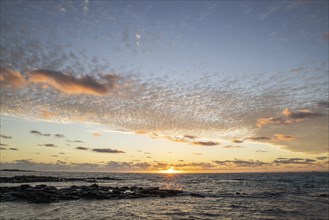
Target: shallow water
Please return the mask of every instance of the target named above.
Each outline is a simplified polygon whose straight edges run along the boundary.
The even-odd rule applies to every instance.
[[[23,202],[0,202],[0,219],[329,219],[329,173],[260,173],[238,174],[124,174],[98,173],[72,173],[42,172],[25,173],[1,172],[1,176],[26,175],[34,175],[89,178],[106,176],[121,179],[115,180],[98,181],[98,185],[119,186],[135,186],[150,187],[156,186],[167,189],[180,189],[188,192],[203,194],[205,198],[186,196],[163,198],[148,198],[113,200],[84,200],[66,201],[48,204],[31,204]],[[60,187],[65,187],[73,185],[89,185],[93,183],[81,182],[54,182],[45,184]],[[19,185],[5,183],[0,186]],[[36,185],[41,183],[32,183],[29,185]]]

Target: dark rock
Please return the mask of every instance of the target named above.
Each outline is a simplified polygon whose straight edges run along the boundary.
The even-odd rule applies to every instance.
[[[320,194],[319,197],[329,197],[329,194]]]
[[[63,182],[72,181],[70,182],[76,181],[95,182],[97,182],[97,180],[123,180],[121,179],[108,177],[90,178],[63,178],[59,177],[43,176],[36,176],[30,175],[32,176],[22,175],[24,176],[5,177],[0,177],[0,183],[19,183],[38,182]]]
[[[31,186],[27,184],[24,184],[19,187],[22,189],[26,189],[31,187]]]
[[[34,187],[38,189],[47,187],[47,185],[43,184],[39,184],[41,185],[37,185]]]
[[[91,187],[97,188],[100,187],[96,184],[92,184]]]
[[[44,184],[34,186],[35,187],[26,184],[16,187],[0,187],[0,202],[15,201],[25,201],[33,203],[49,203],[64,200],[91,199],[128,199],[133,198],[156,197],[169,197],[183,195],[187,195],[183,191],[179,190],[169,190],[171,189],[162,190],[157,187],[150,188],[134,187],[118,187],[100,186],[96,184],[93,184],[89,186],[78,186],[74,185],[70,187],[66,188],[57,188],[53,186],[48,186]]]

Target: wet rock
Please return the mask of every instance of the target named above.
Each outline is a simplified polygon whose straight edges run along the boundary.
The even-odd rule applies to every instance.
[[[319,197],[329,197],[329,194],[319,194]]]
[[[48,186],[44,184],[36,185],[35,187],[26,184],[16,187],[0,187],[0,202],[15,201],[25,201],[33,203],[49,203],[64,200],[91,199],[128,199],[133,198],[156,197],[171,197],[175,196],[186,195],[183,191],[179,190],[164,189],[160,189],[157,187],[150,188],[134,187],[118,187],[100,186],[96,184],[93,184],[89,186],[79,186],[73,185],[67,188],[57,188],[53,186]]]
[[[70,182],[76,181],[93,182],[97,182],[97,180],[123,180],[121,179],[109,177],[88,178],[63,178],[59,177],[43,176],[36,176],[30,175],[32,176],[22,175],[24,176],[5,177],[0,177],[0,183],[21,183],[40,182],[63,182],[72,181]]]
[[[93,184],[89,187],[98,188],[99,186],[97,184]]]
[[[22,189],[26,189],[31,187],[31,186],[27,184],[24,184],[19,187]]]

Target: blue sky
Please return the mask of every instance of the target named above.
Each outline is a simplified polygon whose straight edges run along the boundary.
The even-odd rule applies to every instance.
[[[72,169],[71,163],[96,163],[109,160],[122,163],[132,163],[127,167],[118,165],[117,169],[150,170],[167,169],[172,163],[184,170],[254,170],[256,165],[261,169],[269,165],[275,172],[277,158],[294,158],[314,160],[311,169],[324,169],[326,161],[315,159],[328,157],[328,1],[117,1],[1,1],[1,134],[15,136],[13,140],[1,139],[2,146],[1,157],[6,166],[16,166],[19,160],[29,161],[25,166],[32,163],[47,163],[55,165],[56,161],[64,161],[62,169]],[[52,138],[40,144],[40,136],[32,135],[31,130],[52,134],[52,128],[59,128],[57,132],[69,138],[84,137],[87,149],[77,151],[76,146],[67,146],[67,141]],[[310,161],[300,164],[292,160],[292,164],[282,163],[278,170],[305,169],[310,166]],[[45,156],[47,149],[33,156],[29,154],[47,143],[56,145],[53,154]],[[100,148],[118,150],[126,153],[102,153],[92,150]],[[240,161],[264,161],[265,164],[251,163],[255,166],[240,166]],[[67,147],[70,157],[57,154]],[[144,165],[134,167],[134,163],[148,163],[147,169]],[[112,170],[110,166],[91,167]],[[25,138],[31,141],[23,147]],[[152,152],[153,156],[139,153]],[[104,139],[109,133],[112,138]],[[217,160],[227,161],[225,165]],[[96,162],[94,155],[100,157]]]

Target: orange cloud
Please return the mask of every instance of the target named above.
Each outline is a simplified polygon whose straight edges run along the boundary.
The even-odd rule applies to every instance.
[[[292,118],[300,118],[300,119],[314,115],[315,114],[311,111],[307,109],[300,110],[295,112],[291,111],[287,108],[286,107],[282,113],[285,117]]]
[[[295,140],[296,138],[296,137],[288,135],[280,134],[274,134],[273,139],[273,140],[282,141],[286,141]]]
[[[306,109],[304,109],[296,111],[292,111],[287,108],[285,108],[281,113],[282,116],[273,117],[265,118],[259,118],[257,121],[257,125],[258,127],[262,127],[268,125],[283,125],[301,122],[305,120],[307,118],[320,116],[323,115],[319,113],[315,113],[310,110]]]
[[[38,69],[30,73],[29,81],[35,83],[46,83],[55,88],[65,93],[70,94],[85,94],[96,95],[100,96],[105,95],[110,91],[110,89],[114,88],[116,84],[115,84],[119,77],[112,75],[108,75],[104,76],[105,83],[100,83],[93,78],[89,76],[85,76],[83,77],[77,78],[72,75],[68,75],[61,72],[55,71]]]
[[[102,135],[102,134],[98,132],[94,132],[93,135],[94,137],[98,137]]]
[[[259,118],[257,121],[257,125],[258,127],[262,127],[268,125],[275,125],[290,124],[294,122],[292,120],[288,120],[281,117],[270,117],[268,118]]]
[[[7,68],[0,68],[0,83],[1,87],[9,87],[17,89],[21,88],[26,86],[26,81],[22,75],[17,71],[12,70]]]
[[[42,117],[47,120],[50,119],[51,119],[59,114],[52,112],[51,112],[47,110],[42,110]]]

